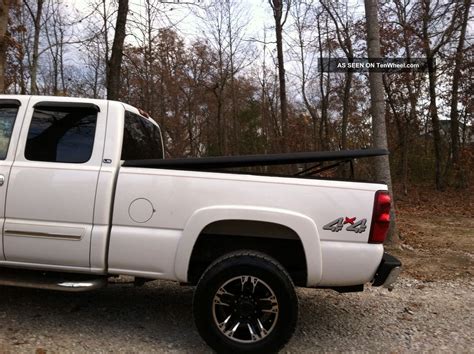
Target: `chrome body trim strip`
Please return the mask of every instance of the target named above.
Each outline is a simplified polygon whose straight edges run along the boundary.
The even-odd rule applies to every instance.
[[[44,238],[57,239],[66,240],[79,241],[82,239],[82,235],[67,235],[55,233],[39,232],[24,231],[14,230],[5,230],[5,236],[27,237],[38,238]]]

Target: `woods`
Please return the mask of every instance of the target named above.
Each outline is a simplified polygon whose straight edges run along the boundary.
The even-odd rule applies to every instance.
[[[391,152],[389,169],[387,161],[376,162],[374,170],[362,164],[360,177],[373,177],[390,182],[390,171],[394,182],[406,195],[410,186],[425,184],[441,189],[448,187],[464,188],[472,178],[473,156],[472,109],[473,38],[472,33],[472,1],[433,1],[427,0],[365,1],[365,10],[349,1],[268,0],[254,5],[262,8],[267,17],[250,23],[252,9],[249,3],[233,0],[178,3],[146,0],[137,5],[124,0],[93,0],[77,3],[52,0],[2,0],[0,11],[0,91],[10,93],[75,96],[117,99],[143,108],[162,125],[168,157],[228,155],[293,151],[332,150],[388,146]],[[350,63],[356,58],[426,58],[428,70],[421,71],[372,73],[348,70],[344,72],[321,72],[317,59],[343,57]],[[182,16],[193,16],[194,34],[182,20]],[[380,45],[373,41],[378,32]]]

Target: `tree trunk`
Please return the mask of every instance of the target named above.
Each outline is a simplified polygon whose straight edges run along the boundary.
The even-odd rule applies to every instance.
[[[267,117],[267,106],[266,102],[267,90],[267,79],[266,56],[266,30],[264,26],[263,35],[264,37],[263,42],[262,69],[261,92],[261,100],[260,98],[261,104],[260,109],[261,113],[263,128],[265,140],[265,148],[264,153],[268,153],[268,145],[270,138],[270,125],[269,120]]]
[[[397,103],[395,101],[393,97],[391,88],[390,84],[387,80],[387,76],[383,76],[384,89],[387,94],[387,102],[389,106],[395,121],[399,138],[401,148],[402,152],[399,170],[402,178],[402,182],[404,195],[408,194],[407,188],[408,154],[408,122],[409,120],[406,116],[406,111],[404,116],[404,121],[400,120],[400,115],[396,108]]]
[[[216,120],[217,150],[215,151],[216,155],[220,155],[225,154],[224,143],[225,138],[226,140],[226,135],[225,122],[223,122],[223,94],[222,89],[216,88],[213,92],[215,96],[216,100]]]
[[[402,177],[403,191],[405,196],[408,195],[408,156],[409,148],[408,144],[409,138],[410,125],[416,121],[416,112],[418,96],[413,87],[417,76],[412,72],[408,74],[410,79],[405,83],[409,94],[410,109],[408,117],[405,121],[402,138]],[[411,56],[410,39],[409,35],[410,27],[407,23],[407,19],[406,8],[397,2],[396,6],[397,6],[398,19],[403,27],[403,36],[405,52],[405,57],[407,62],[411,62],[412,58]]]
[[[402,142],[403,146],[402,155],[402,179],[403,183],[404,195],[408,195],[408,165],[409,139],[410,127],[416,120],[416,116],[417,96],[419,95],[414,92],[412,86],[416,76],[412,74],[410,82],[407,83],[409,93],[410,109],[409,113],[408,118],[405,122],[404,127],[403,138]],[[410,61],[409,57],[407,61]]]
[[[299,47],[300,61],[302,74],[301,85],[301,89],[303,101],[306,108],[309,113],[312,120],[313,128],[311,142],[312,140],[312,149],[316,152],[318,148],[317,139],[317,127],[318,117],[316,109],[313,107],[308,98],[306,88],[307,82],[305,62],[305,49],[303,40],[302,35],[302,31],[301,27],[298,31],[299,41]]]
[[[444,182],[442,170],[443,150],[442,141],[436,96],[437,77],[435,71],[435,57],[440,50],[451,38],[459,15],[456,7],[452,15],[451,22],[449,26],[438,36],[440,39],[436,44],[432,45],[431,42],[433,35],[429,30],[429,22],[439,21],[434,18],[436,10],[440,3],[436,2],[433,6],[429,0],[425,0],[421,2],[422,18],[422,37],[423,45],[428,67],[429,89],[430,102],[429,103],[429,113],[432,125],[435,159],[435,183],[438,190],[444,189]],[[456,2],[451,3],[456,5]]]
[[[0,93],[5,93],[6,88],[5,85],[5,67],[7,55],[7,51],[8,45],[6,35],[8,25],[10,2],[10,0],[0,0]]]
[[[285,20],[282,21],[284,10],[284,0],[269,0],[272,7],[275,21],[276,44],[277,48],[278,75],[279,79],[280,108],[281,112],[282,134],[284,151],[288,149],[287,143],[288,123],[288,106],[286,88],[286,82],[284,62],[283,43],[283,35],[282,33]]]
[[[236,70],[235,66],[234,37],[232,21],[233,12],[230,0],[226,0],[225,6],[227,15],[227,30],[229,50],[230,78],[231,111],[232,113],[232,128],[233,132],[232,137],[232,145],[229,149],[230,153],[237,156],[240,152],[240,124],[237,112],[237,97],[235,79]]]
[[[429,70],[429,94],[430,98],[429,107],[429,112],[431,120],[432,125],[434,145],[435,161],[435,182],[437,190],[441,190],[444,188],[444,184],[442,172],[442,142],[440,128],[440,124],[436,99],[436,83],[435,62],[430,52],[427,56],[427,62]]]
[[[353,74],[352,70],[348,70],[345,76],[344,90],[343,99],[342,124],[341,129],[341,149],[343,150],[347,149],[347,130],[349,114],[349,109],[350,97],[352,81]],[[349,62],[352,62],[352,59],[349,59]]]
[[[382,73],[370,71],[369,78],[371,101],[372,124],[373,134],[373,142],[374,148],[388,149],[385,116],[384,90]],[[381,59],[380,37],[378,21],[378,2],[375,0],[365,0],[366,25],[367,31],[367,41],[368,59]],[[377,180],[386,182],[392,198],[391,219],[390,227],[386,243],[394,244],[399,243],[399,237],[396,225],[393,197],[393,193],[390,170],[389,160],[388,156],[375,157],[375,173]]]
[[[31,8],[28,8],[29,11],[34,23],[34,32],[33,49],[31,66],[30,71],[30,94],[34,95],[38,94],[37,83],[37,76],[39,56],[39,39],[41,28],[41,22],[44,0],[37,0],[36,14],[34,14]]]
[[[336,35],[338,42],[346,57],[349,63],[353,63],[354,56],[352,42],[350,34],[350,25],[348,20],[344,21],[330,3],[320,0],[321,4],[331,18],[336,28]],[[349,113],[349,107],[353,74],[353,70],[349,69],[345,74],[343,96],[343,104],[341,128],[341,142],[340,146],[341,150],[347,149],[347,132]],[[341,170],[344,176],[346,176],[348,170],[346,165],[342,165]],[[328,27],[327,22],[325,27]]]
[[[282,30],[281,26],[277,25],[276,28],[277,46],[278,68],[279,82],[280,104],[281,111],[282,129],[282,134],[285,140],[287,138],[288,124],[288,111],[286,91],[286,80],[285,75],[284,60],[282,44]]]
[[[459,124],[458,101],[458,95],[459,85],[461,78],[461,68],[463,60],[463,54],[466,32],[469,16],[469,12],[471,5],[471,0],[464,0],[464,12],[461,27],[460,35],[455,57],[452,87],[451,110],[450,114],[451,124],[451,135],[452,157],[452,162],[455,169],[458,167],[459,161]]]
[[[111,55],[108,65],[107,76],[107,99],[112,100],[118,100],[120,95],[121,75],[121,69],[123,53],[124,42],[126,34],[126,25],[128,10],[128,0],[119,0],[119,3],[116,22],[114,38]]]
[[[319,134],[319,144],[322,150],[327,150],[327,137],[324,136],[324,132],[326,131],[325,127],[327,124],[327,117],[328,113],[327,100],[329,93],[325,91],[324,80],[324,73],[320,71],[319,84],[321,99],[321,114]],[[323,48],[321,34],[320,18],[318,15],[317,20],[318,40],[319,54],[319,58],[321,62],[323,58]],[[329,80],[329,78],[326,79]]]

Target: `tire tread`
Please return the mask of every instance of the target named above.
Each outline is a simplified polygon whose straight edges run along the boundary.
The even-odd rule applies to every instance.
[[[238,260],[244,257],[269,264],[278,270],[281,275],[280,278],[284,283],[286,289],[292,289],[288,293],[290,302],[296,306],[296,313],[298,309],[298,300],[294,288],[294,284],[289,274],[283,266],[276,260],[272,257],[259,251],[249,250],[239,250],[224,255],[215,260],[203,273],[200,278],[197,287],[201,284],[205,282],[208,277],[210,272],[214,272],[218,268],[227,265],[234,260]],[[294,332],[297,320],[297,316],[294,316],[291,322],[287,323],[288,329],[283,335],[279,337],[277,345],[273,348],[269,348],[266,352],[275,352],[287,344]],[[222,352],[232,352],[232,350],[226,348],[226,350],[222,350]],[[197,291],[195,291],[193,302],[194,305]],[[251,349],[247,352],[253,352]],[[262,352],[258,350],[254,352]]]

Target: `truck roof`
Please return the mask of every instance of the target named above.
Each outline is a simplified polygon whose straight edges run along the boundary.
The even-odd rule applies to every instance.
[[[86,98],[65,96],[53,96],[31,95],[7,94],[0,94],[0,99],[5,100],[15,100],[15,99],[20,101],[34,97],[40,98],[45,101],[49,101],[71,103],[79,103],[84,102],[91,103],[108,102],[113,104],[122,105],[124,109],[130,111],[154,122],[155,123],[153,119],[146,117],[141,114],[140,110],[135,107],[123,102],[119,101],[102,99]]]

